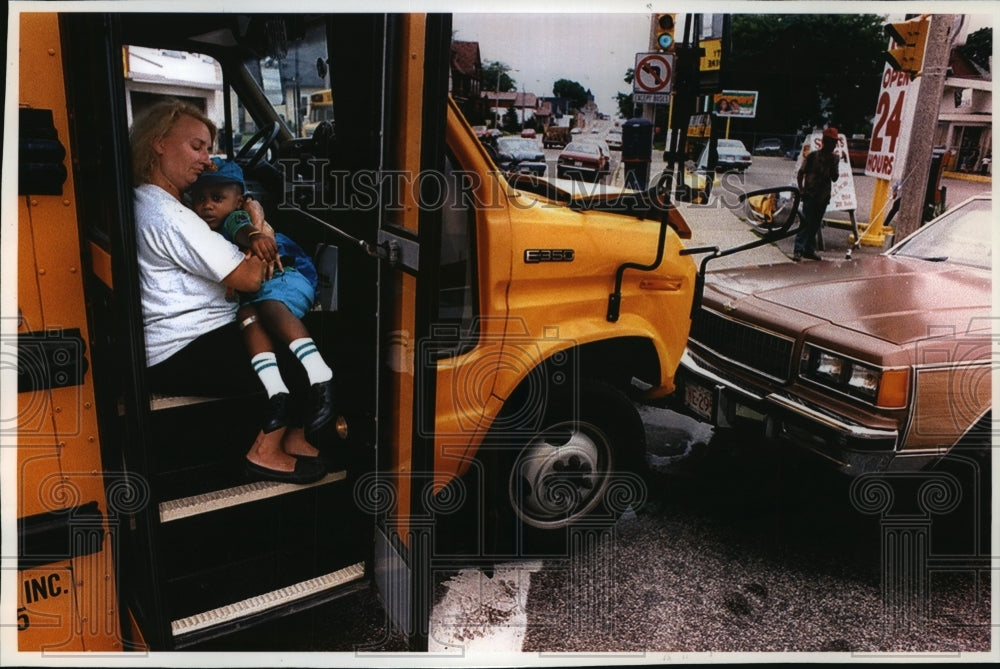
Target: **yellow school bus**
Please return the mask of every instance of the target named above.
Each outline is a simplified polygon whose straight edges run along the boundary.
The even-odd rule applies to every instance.
[[[335,123],[334,106],[333,99],[331,90],[327,89],[310,94],[307,120],[303,123],[302,130],[302,135],[308,137],[312,136],[317,126],[324,122]]]
[[[668,395],[687,339],[697,271],[681,245],[686,226],[660,187],[648,193],[575,192],[555,182],[503,177],[448,94],[451,22],[445,14],[202,14],[45,10],[37,4],[11,15],[19,107],[4,139],[19,141],[17,195],[5,199],[3,244],[16,244],[16,313],[4,313],[4,353],[17,356],[16,420],[4,420],[3,472],[16,491],[17,534],[16,607],[17,651],[24,653],[172,651],[262,644],[268,628],[363,590],[374,594],[416,651],[426,647],[432,573],[449,565],[568,553],[580,528],[609,525],[642,496],[643,429],[634,403]],[[133,115],[161,96],[185,97],[203,108],[222,129],[217,150],[239,162],[273,226],[295,238],[316,260],[321,289],[305,323],[337,374],[339,430],[323,447],[341,466],[310,486],[244,480],[239,467],[265,404],[263,389],[240,397],[158,396],[147,387],[128,137]],[[296,138],[270,104],[259,73],[261,59],[303,58],[321,49],[338,106],[335,132]],[[189,82],[170,67],[186,62],[222,73],[218,82]]]

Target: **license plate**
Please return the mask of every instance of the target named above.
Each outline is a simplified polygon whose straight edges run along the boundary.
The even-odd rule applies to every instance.
[[[580,167],[584,166],[583,165],[583,162],[581,161],[573,161],[573,166]]]
[[[685,385],[685,405],[695,413],[709,420],[713,420],[714,406],[714,396],[711,390],[699,385],[689,383]]]

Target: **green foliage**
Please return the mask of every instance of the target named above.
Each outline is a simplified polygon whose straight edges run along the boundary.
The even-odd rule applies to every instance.
[[[588,91],[578,82],[565,79],[559,79],[554,83],[552,88],[554,96],[568,98],[577,110],[585,106],[588,100]]]
[[[737,14],[732,16],[732,49],[727,62],[723,64],[724,88],[759,91],[757,115],[753,128],[781,132],[793,131],[804,125],[834,124],[845,134],[870,132],[884,61],[883,54],[888,42],[883,32],[884,17],[862,14]]]
[[[974,63],[985,71],[990,71],[990,58],[993,52],[992,39],[992,27],[985,27],[968,35],[966,43],[958,48],[961,55]]]
[[[634,114],[635,106],[632,93],[617,92],[616,99],[619,113],[626,118],[632,118]]]
[[[499,76],[499,92],[505,92],[515,91],[517,87],[516,81],[507,74],[511,68],[504,63],[498,61],[494,61],[483,66],[481,83],[483,91],[497,91],[497,84]]]
[[[520,116],[518,112],[515,108],[512,107],[507,109],[502,118],[502,129],[506,132],[516,132],[520,130]]]

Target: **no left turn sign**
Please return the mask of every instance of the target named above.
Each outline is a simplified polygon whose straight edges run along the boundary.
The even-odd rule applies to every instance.
[[[673,72],[673,54],[652,53],[636,53],[636,62],[634,72],[634,84],[633,89],[634,93],[657,94],[665,94],[670,92]]]

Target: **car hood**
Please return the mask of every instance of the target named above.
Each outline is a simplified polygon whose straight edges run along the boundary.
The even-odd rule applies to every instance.
[[[991,309],[991,275],[989,271],[947,263],[885,255],[846,260],[779,264],[709,272],[705,299],[726,312],[765,320],[779,308],[801,312],[803,318],[816,319],[899,345],[927,338],[937,333],[967,332],[971,329],[987,328]]]

